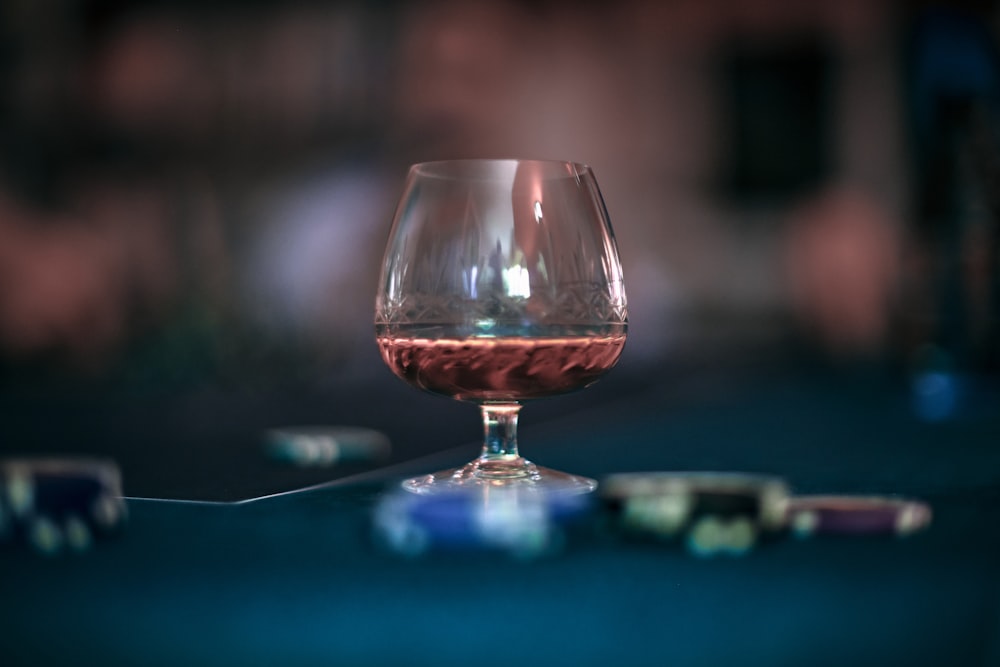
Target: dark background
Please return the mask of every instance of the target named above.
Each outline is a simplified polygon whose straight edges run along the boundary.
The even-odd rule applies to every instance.
[[[630,340],[619,368],[592,390],[527,406],[522,421],[528,441],[533,425],[655,387],[682,400],[733,388],[752,396],[755,382],[790,372],[878,377],[928,421],[958,419],[978,387],[996,376],[998,352],[997,175],[997,13],[987,5],[846,1],[821,7],[792,2],[283,2],[134,2],[49,0],[4,3],[0,32],[0,455],[89,454],[113,457],[123,467],[127,495],[236,500],[359,472],[376,463],[317,470],[283,467],[262,456],[261,435],[270,427],[309,424],[369,426],[389,434],[395,462],[474,441],[479,433],[475,409],[406,388],[383,367],[371,338],[373,291],[393,207],[409,163],[437,158],[522,156],[581,160],[594,166],[616,229],[630,301]]]

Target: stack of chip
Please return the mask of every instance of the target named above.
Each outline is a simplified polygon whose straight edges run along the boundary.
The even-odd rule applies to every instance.
[[[569,527],[592,507],[586,494],[547,493],[525,486],[492,487],[487,485],[425,495],[406,492],[398,492],[385,495],[376,508],[374,519],[375,536],[379,543],[395,553],[406,556],[418,556],[434,551],[466,550],[501,551],[518,558],[529,559],[557,552],[563,546]]]
[[[789,499],[786,512],[786,522],[792,533],[800,537],[819,535],[884,535],[907,536],[929,527],[932,517],[931,507],[917,500],[888,496],[813,495],[808,496],[795,496]]]
[[[601,495],[613,528],[622,535],[666,542],[683,543],[692,554],[704,557],[719,555],[744,555],[763,539],[779,535],[784,527],[790,490],[783,479],[771,476],[735,473],[693,472],[681,473],[653,472],[612,474],[602,482]]]
[[[121,478],[118,467],[112,462],[80,459],[0,459],[0,542],[24,542],[40,553],[52,555],[66,550],[80,552],[89,550],[96,538],[114,533],[126,519],[126,508],[122,497]]]
[[[264,445],[267,454],[274,460],[302,467],[330,467],[345,463],[368,463],[387,459],[391,450],[389,438],[379,431],[360,427],[305,426],[274,429],[265,432]]]
[[[785,480],[777,476],[732,472],[632,472],[610,475],[601,481],[598,494],[546,493],[529,485],[482,485],[426,495],[400,492],[384,496],[375,510],[374,525],[378,542],[395,553],[413,557],[441,550],[499,550],[521,558],[532,558],[559,550],[572,530],[591,534],[595,525],[609,527],[617,538],[683,546],[696,557],[743,556],[759,545],[791,535],[802,537],[817,535],[909,535],[930,526],[931,508],[921,501],[889,496],[793,495]]]

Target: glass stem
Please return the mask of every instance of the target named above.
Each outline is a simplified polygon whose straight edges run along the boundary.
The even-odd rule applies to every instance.
[[[517,439],[517,431],[518,415],[521,405],[515,402],[503,403],[485,403],[480,406],[484,424],[484,444],[480,459],[488,461],[508,461],[519,458]]]

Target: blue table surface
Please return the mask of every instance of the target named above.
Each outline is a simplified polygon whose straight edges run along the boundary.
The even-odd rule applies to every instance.
[[[638,470],[733,470],[783,475],[799,493],[889,493],[922,498],[934,507],[932,528],[910,537],[788,539],[760,546],[744,557],[697,558],[673,546],[627,542],[594,532],[575,536],[561,552],[525,562],[500,553],[439,553],[408,559],[378,549],[371,538],[371,511],[376,500],[403,477],[468,460],[476,451],[472,444],[304,490],[240,503],[129,501],[130,519],[125,532],[83,554],[46,558],[14,547],[0,551],[0,664],[205,665],[442,665],[461,664],[770,665],[1000,665],[1000,414],[988,400],[948,422],[928,423],[915,419],[906,393],[860,381],[765,381],[751,392],[725,393],[686,402],[655,388],[541,423],[524,422],[522,449],[540,464],[600,478],[614,472]]]

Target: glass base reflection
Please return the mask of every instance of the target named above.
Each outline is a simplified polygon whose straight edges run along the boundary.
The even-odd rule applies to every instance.
[[[554,495],[569,495],[590,493],[597,488],[597,480],[539,466],[516,455],[516,457],[481,457],[461,467],[441,471],[408,479],[402,483],[402,488],[410,492],[424,495],[453,492],[472,489],[495,489],[500,488],[542,492]]]

